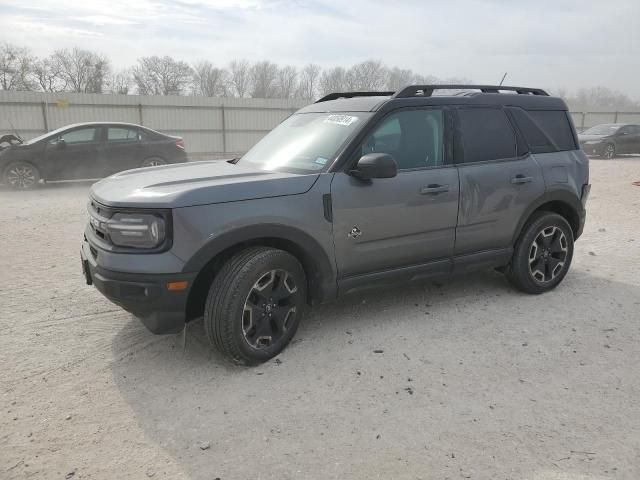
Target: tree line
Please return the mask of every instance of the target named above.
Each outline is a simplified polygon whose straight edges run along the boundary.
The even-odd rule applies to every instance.
[[[37,57],[26,47],[6,43],[0,46],[0,89],[5,90],[156,95],[189,95],[215,97],[291,98],[314,99],[332,92],[343,91],[394,91],[409,84],[474,83],[466,78],[441,78],[430,75],[421,75],[411,70],[387,66],[376,60],[368,60],[346,68],[339,66],[326,69],[312,62],[301,68],[289,65],[282,66],[267,60],[253,62],[238,58],[221,67],[205,59],[192,64],[166,56],[151,56],[139,58],[134,66],[115,70],[107,56],[82,48],[60,49],[43,58]],[[551,92],[564,98],[573,110],[583,111],[598,110],[640,110],[640,103],[619,92],[603,87],[595,87],[571,92],[561,89]]]

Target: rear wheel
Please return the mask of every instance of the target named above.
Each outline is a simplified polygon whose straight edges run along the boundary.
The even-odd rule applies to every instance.
[[[535,213],[523,230],[514,250],[512,260],[505,273],[513,285],[525,292],[535,294],[543,293],[556,287],[563,279],[567,273],[572,259],[574,242],[572,229],[564,217],[554,213],[541,211]]]
[[[141,167],[148,167],[155,166],[164,165],[168,162],[158,157],[151,157],[146,159],[142,162]]]
[[[22,190],[34,188],[37,185],[41,178],[39,170],[32,164],[25,162],[16,162],[10,164],[5,170],[3,177],[5,185],[13,189]]]
[[[304,270],[296,258],[284,251],[265,247],[252,247],[231,258],[223,267],[212,282],[205,306],[204,318],[206,332],[213,345],[234,363],[252,365],[264,362],[280,353],[294,336],[306,306],[306,280]]]

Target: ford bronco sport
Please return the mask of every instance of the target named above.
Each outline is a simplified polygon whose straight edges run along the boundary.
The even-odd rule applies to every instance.
[[[369,287],[437,278],[484,268],[499,268],[519,290],[537,295],[554,288],[565,278],[572,259],[574,242],[582,233],[589,190],[588,160],[578,145],[576,133],[564,102],[539,89],[499,86],[417,85],[394,92],[333,93],[291,115],[239,160],[198,162],[138,169],[119,173],[95,184],[90,192],[89,219],[80,253],[86,280],[115,303],[134,314],[154,333],[180,332],[191,319],[202,317],[209,340],[235,363],[258,364],[282,352],[295,333],[306,307]]]

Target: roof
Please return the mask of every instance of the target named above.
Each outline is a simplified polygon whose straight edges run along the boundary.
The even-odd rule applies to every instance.
[[[101,121],[99,122],[95,121],[93,122],[83,122],[72,124],[66,125],[63,127],[64,129],[71,128],[96,125],[96,126],[103,125],[117,125],[122,126],[144,128],[149,129],[146,127],[136,124],[124,122],[110,121]]]
[[[317,102],[300,109],[298,113],[325,112],[363,112],[384,111],[407,106],[464,105],[481,105],[516,106],[530,110],[568,110],[565,102],[560,98],[549,96],[544,90],[521,87],[445,85],[440,86],[430,85],[417,85],[404,88],[392,95],[388,92],[348,92],[341,94],[330,94]],[[433,90],[444,89],[450,90],[474,89],[479,91],[473,92],[459,91],[455,93],[442,95],[433,95]],[[498,93],[503,91],[516,92],[514,93]]]

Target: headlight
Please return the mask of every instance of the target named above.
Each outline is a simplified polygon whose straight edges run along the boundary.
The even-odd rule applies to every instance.
[[[156,215],[144,213],[123,213],[119,212],[114,214],[104,225],[111,240],[114,245],[123,247],[146,248],[150,249],[155,248],[164,242],[166,233],[166,225],[164,219]]]

